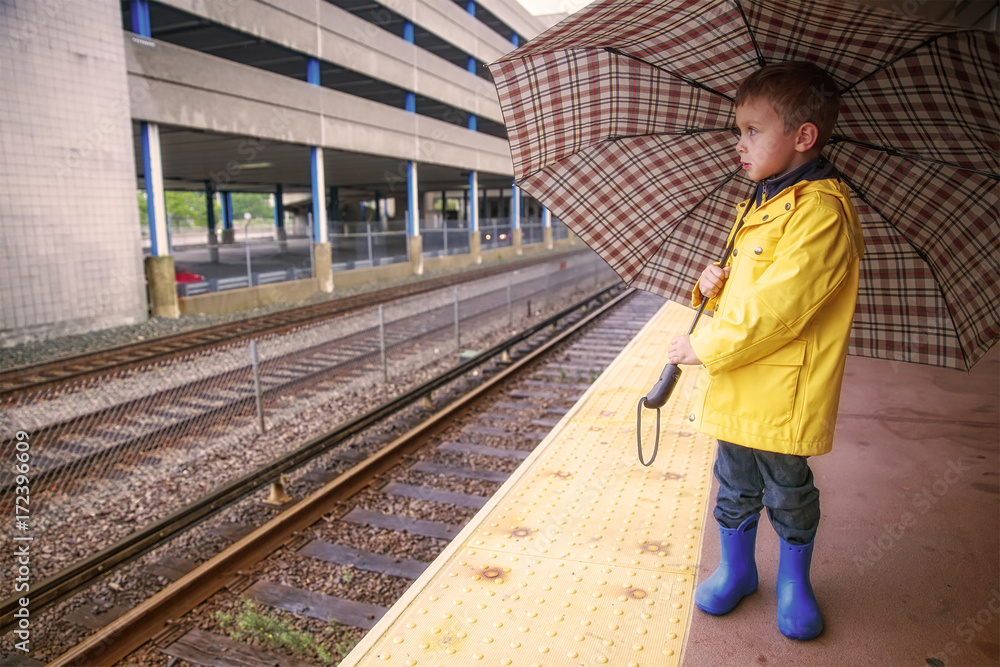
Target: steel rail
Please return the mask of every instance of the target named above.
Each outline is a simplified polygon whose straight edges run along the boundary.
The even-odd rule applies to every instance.
[[[48,468],[34,470],[32,481],[33,488],[41,488],[75,470],[74,478],[87,474],[90,463],[109,459],[121,460],[133,452],[152,448],[218,416],[232,413],[240,414],[253,409],[256,398],[252,394],[241,398],[235,398],[144,432],[128,439]],[[224,371],[210,378],[201,377],[182,387],[173,387],[158,393],[144,396],[37,429],[31,434],[36,443],[46,442],[49,435],[63,432],[84,420],[92,424],[110,416],[116,416],[123,412],[147,412],[146,406],[156,409],[163,406],[154,402],[162,396],[174,401],[177,393],[190,387],[195,394],[209,378],[217,384],[245,380],[246,366],[232,370]],[[262,395],[266,400],[304,385],[308,386],[327,375],[356,365],[364,353],[359,353],[356,357],[334,363],[263,390]],[[365,339],[366,333],[377,332],[377,327],[367,332],[361,331],[269,359],[261,363],[262,374],[317,353],[336,348],[355,338]],[[450,317],[441,319],[442,323],[417,332],[415,336],[388,345],[385,350],[393,351],[415,343],[452,326],[450,305],[438,309]],[[0,498],[11,494],[18,485],[12,481],[5,485],[0,484]],[[14,446],[14,438],[0,439],[0,448]],[[474,314],[473,318],[507,306],[499,305]],[[527,295],[529,303],[532,296],[539,294],[542,290],[534,290]]]
[[[428,381],[323,435],[317,437],[298,448],[157,521],[135,532],[112,545],[32,586],[31,592],[32,612],[36,613],[82,590],[116,569],[154,549],[170,538],[202,521],[218,510],[234,502],[318,456],[372,425],[438,389],[574,313],[590,303],[621,288],[619,284],[597,292]],[[16,620],[13,615],[19,607],[19,596],[13,596],[0,603],[0,632],[6,632]]]
[[[610,310],[633,295],[635,289],[627,289],[602,307],[590,313],[571,327],[552,338],[352,468],[136,607],[49,664],[49,667],[76,665],[113,665],[141,646],[164,628],[170,619],[182,616],[232,581],[239,574],[284,544],[294,533],[303,530],[330,513],[330,509],[369,485],[372,479],[399,464],[407,455],[421,447],[426,439],[450,424],[455,416]],[[508,342],[499,347],[507,350]]]
[[[231,344],[236,344],[257,336],[281,333],[353,311],[381,301],[419,294],[466,282],[471,278],[485,278],[541,263],[559,260],[583,252],[587,249],[574,249],[548,255],[517,260],[460,274],[429,278],[339,299],[230,323],[209,326],[139,342],[128,343],[96,351],[8,369],[0,370],[0,401],[11,399],[20,394],[74,381],[81,381],[114,372],[123,371],[189,354],[193,354]]]

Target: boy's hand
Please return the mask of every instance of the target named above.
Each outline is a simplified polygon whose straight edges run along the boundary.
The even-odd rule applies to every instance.
[[[668,361],[673,364],[698,365],[702,363],[692,348],[688,335],[682,335],[672,339],[668,349]]]
[[[699,281],[699,290],[703,296],[710,299],[715,297],[720,293],[722,288],[730,274],[730,267],[721,268],[716,265],[709,265],[703,272]]]

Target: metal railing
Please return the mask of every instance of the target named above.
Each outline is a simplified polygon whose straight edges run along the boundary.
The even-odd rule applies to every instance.
[[[279,241],[276,230],[259,229],[233,231],[232,242],[206,242],[204,234],[199,235],[200,243],[193,242],[194,236],[172,246],[179,296],[189,296],[313,277],[311,237],[307,234],[289,234]],[[407,233],[401,220],[387,223],[361,222],[337,223],[337,230],[328,234],[334,272],[405,262],[409,260]],[[464,254],[471,251],[467,221],[448,221],[443,228],[421,228],[424,257]],[[513,237],[509,217],[480,219],[481,248],[485,250],[513,245]],[[541,218],[523,218],[522,223],[522,245],[538,244],[544,242],[544,229]],[[568,231],[561,222],[552,218],[553,240],[565,239]]]
[[[408,243],[404,223],[396,222],[385,224],[366,222],[337,223],[338,230],[330,233],[328,237],[332,247],[334,271],[346,270],[376,266],[408,261]]]

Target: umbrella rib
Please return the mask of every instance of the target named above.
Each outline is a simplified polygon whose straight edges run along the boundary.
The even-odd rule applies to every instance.
[[[690,207],[687,213],[676,222],[678,223],[683,221],[691,216],[692,212],[699,208],[707,200],[717,193],[727,184],[738,176],[742,170],[742,168],[735,170],[726,178],[718,183],[716,187],[708,193],[700,200],[694,206]],[[659,243],[660,247],[670,239],[677,226],[675,223]],[[728,256],[728,250],[720,262],[725,260]]]
[[[934,42],[947,35],[953,35],[966,33],[975,34],[984,31],[965,29],[956,29],[951,31],[939,33],[928,38],[907,51],[898,55],[893,59],[885,63],[879,67],[840,91],[841,97],[856,87],[867,80],[891,67],[901,60],[909,56],[918,50]]]
[[[955,324],[955,314],[949,302],[941,288],[941,282],[934,265],[922,250],[907,241],[908,245],[920,258],[926,265],[933,276],[935,286],[938,290],[943,303],[951,316],[949,320],[958,345],[958,348],[967,372],[970,368],[966,353],[961,343],[961,337]],[[887,222],[895,228],[895,226],[883,216],[881,212],[863,193],[850,178],[841,172],[839,177],[844,180],[856,196],[876,213],[882,220]]]
[[[603,50],[611,54],[634,60],[647,66],[655,68],[666,74],[691,86],[711,93],[721,97],[732,103],[734,99],[693,79],[690,79],[665,68],[622,51],[613,47],[603,47]]]
[[[756,53],[759,66],[763,68],[767,65],[767,63],[762,53],[755,37],[755,34],[749,23],[748,19],[740,1],[741,0],[734,0],[735,5],[740,14]]]
[[[942,165],[970,173],[977,174],[996,181],[1000,181],[1000,175],[992,172],[958,165],[950,162],[917,154],[905,152],[891,146],[874,144],[869,142],[836,135],[830,138],[828,145],[839,143],[847,143],[874,150],[896,157]]]

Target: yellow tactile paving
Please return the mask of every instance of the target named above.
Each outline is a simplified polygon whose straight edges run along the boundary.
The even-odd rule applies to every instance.
[[[685,332],[694,311],[672,302],[665,305],[460,534],[351,653],[342,665],[643,665],[660,667],[679,663],[690,618],[693,587],[711,481],[714,441],[687,427],[698,376],[696,369],[687,368],[662,414],[660,451],[654,464],[647,469],[637,460],[635,433],[636,404],[658,378],[671,336]],[[656,413],[644,410],[643,437],[646,458],[651,452]]]

